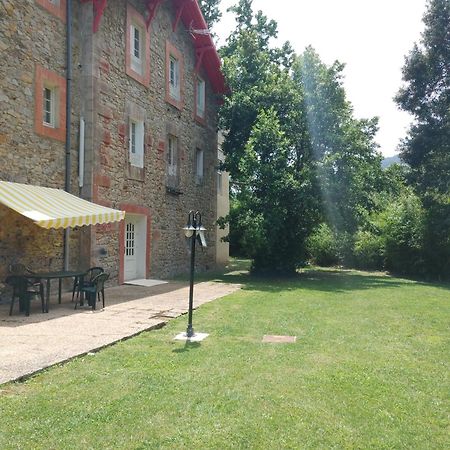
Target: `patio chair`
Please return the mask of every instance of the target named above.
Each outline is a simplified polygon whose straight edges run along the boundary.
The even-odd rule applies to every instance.
[[[6,278],[5,282],[12,287],[13,290],[9,315],[11,316],[13,311],[15,299],[19,298],[19,312],[24,310],[27,317],[30,313],[30,303],[33,298],[39,296],[41,299],[42,312],[45,312],[45,306],[43,286],[41,283],[37,284],[34,283],[25,277],[20,275],[11,275]]]
[[[33,285],[43,290],[43,285],[42,281],[38,278],[33,278],[29,276],[34,274],[34,272],[27,266],[21,263],[18,263],[14,264],[10,264],[8,267],[9,273],[13,275],[25,276],[26,277],[33,283]]]
[[[75,277],[72,292],[72,303],[76,292],[77,300],[80,294],[82,285],[84,286],[88,286],[92,285],[93,279],[98,275],[104,272],[104,269],[101,267],[93,267],[88,269],[85,275],[81,277]]]
[[[104,272],[99,274],[92,280],[91,285],[83,285],[80,290],[83,295],[84,293],[89,305],[92,306],[93,311],[96,309],[97,298],[99,302],[101,293],[103,309],[105,305],[104,284],[109,277],[109,274]],[[78,297],[74,308],[77,309]]]

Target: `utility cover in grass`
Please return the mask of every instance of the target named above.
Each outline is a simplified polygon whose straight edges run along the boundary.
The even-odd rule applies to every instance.
[[[262,341],[264,343],[295,343],[296,341],[296,336],[268,335],[264,335]]]
[[[200,342],[210,335],[207,333],[194,333],[194,335],[190,337],[187,336],[186,332],[182,333],[180,333],[175,336],[174,340],[188,341],[193,342]]]

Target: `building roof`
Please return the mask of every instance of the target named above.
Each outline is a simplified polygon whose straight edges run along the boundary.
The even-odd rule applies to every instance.
[[[181,19],[185,27],[191,34],[193,40],[193,44],[196,50],[197,62],[200,58],[200,64],[202,64],[207,74],[215,93],[223,94],[227,91],[223,74],[221,71],[221,62],[214,43],[209,33],[201,32],[209,30],[198,3],[196,0],[172,0],[177,12],[181,10]]]

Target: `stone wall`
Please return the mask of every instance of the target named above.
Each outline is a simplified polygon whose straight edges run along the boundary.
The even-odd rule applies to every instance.
[[[33,0],[2,0],[0,7],[0,150],[0,180],[17,182],[59,188],[64,188],[65,161],[65,143],[60,140],[39,135],[35,130],[35,120],[36,104],[35,100],[36,70],[37,66],[50,70],[58,76],[65,77],[66,58],[65,53],[65,23],[59,18],[51,14]],[[63,232],[59,230],[45,230],[11,210],[0,204],[0,280],[4,280],[9,263],[22,262],[37,270],[61,270],[63,265]],[[79,248],[77,231],[72,231],[70,240],[71,258],[70,263],[72,267],[78,266],[78,258]],[[75,182],[77,166],[72,164],[72,178]],[[76,143],[76,130],[72,130],[72,140]],[[74,150],[71,157],[76,158]]]
[[[215,194],[216,190],[217,102],[207,82],[206,125],[198,124],[194,119],[194,77],[195,55],[191,36],[180,22],[176,31],[171,30],[175,15],[170,2],[164,2],[160,8],[150,27],[150,82],[148,87],[125,74],[125,44],[126,2],[119,0],[109,0],[98,32],[95,37],[97,52],[97,112],[96,132],[98,139],[96,145],[97,201],[118,208],[123,204],[143,206],[149,209],[151,220],[150,276],[166,276],[185,271],[188,266],[186,247],[181,229],[185,225],[189,209],[197,209],[202,212],[205,225],[209,230],[207,251],[199,253],[199,267],[206,268],[214,265],[215,245],[215,230],[214,223],[216,212]],[[184,56],[184,107],[180,110],[165,101],[165,57],[166,41],[170,41]],[[128,147],[128,122],[129,112],[133,110],[143,110],[146,128],[143,177],[130,175],[127,161]],[[167,137],[169,133],[177,136],[180,147],[180,195],[166,192],[166,163]],[[102,265],[117,266],[117,234],[114,229],[107,228],[96,232],[94,251],[102,250]],[[194,173],[196,147],[205,151],[205,176],[202,185],[196,184]],[[142,15],[145,11],[144,2],[130,2]]]
[[[92,33],[92,3],[73,2],[73,83],[71,165],[72,193],[95,202],[116,208],[124,206],[145,208],[148,212],[151,228],[148,276],[161,277],[187,271],[189,260],[181,229],[185,224],[190,208],[202,211],[209,247],[203,252],[198,252],[198,269],[207,269],[214,265],[216,240],[215,219],[216,215],[217,115],[217,101],[206,76],[200,72],[206,82],[206,119],[203,125],[194,120],[194,78],[195,55],[191,37],[180,20],[176,31],[172,30],[175,14],[170,1],[162,3],[150,27],[150,81],[147,87],[126,74],[125,47],[127,4],[126,0],[108,0],[98,32]],[[36,66],[42,67],[65,78],[66,27],[63,19],[50,13],[35,0],[2,0],[0,7],[0,131],[0,180],[4,180],[60,188],[64,187],[65,142],[35,133],[36,100]],[[44,230],[7,208],[0,205],[0,277],[4,276],[8,263],[20,260],[36,269],[60,269],[62,265],[62,231]],[[70,264],[71,268],[103,265],[111,274],[111,283],[117,283],[120,278],[120,224],[111,224],[72,230],[70,234]],[[184,63],[184,105],[180,110],[165,101],[166,42],[170,42],[182,55]],[[143,111],[146,126],[144,168],[141,173],[131,170],[128,161],[128,114],[134,108]],[[180,144],[180,192],[170,194],[166,189],[167,138],[169,133],[177,136]],[[79,122],[82,115],[86,122],[85,184],[78,188],[78,164]],[[195,179],[195,152],[198,147],[205,153],[205,172],[203,182],[199,185]],[[145,1],[138,0],[128,2],[140,13],[145,15]]]

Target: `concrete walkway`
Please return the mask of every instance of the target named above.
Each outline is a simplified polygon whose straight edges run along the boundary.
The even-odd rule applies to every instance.
[[[58,305],[54,294],[50,304],[49,314],[40,313],[40,301],[33,301],[29,318],[18,312],[16,303],[13,315],[9,316],[9,305],[0,305],[0,383],[20,379],[47,367],[100,348],[144,331],[161,327],[169,320],[187,312],[188,308],[189,286],[185,283],[171,282],[167,284],[150,287],[124,285],[105,289],[106,306],[104,310],[100,309],[93,311],[86,306],[75,310],[69,294],[63,294],[62,304]],[[195,284],[194,293],[194,308],[240,289],[238,285],[209,282]]]

